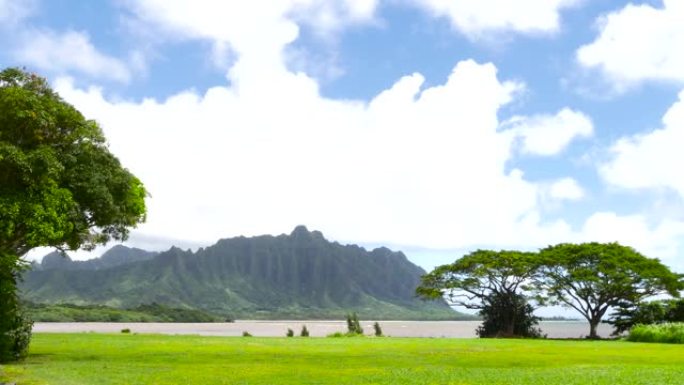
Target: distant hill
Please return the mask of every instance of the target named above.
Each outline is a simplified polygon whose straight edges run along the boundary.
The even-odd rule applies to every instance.
[[[33,268],[39,270],[96,270],[105,269],[130,263],[149,260],[155,257],[158,253],[135,248],[131,248],[121,245],[116,245],[104,253],[101,257],[83,261],[72,261],[66,254],[56,251],[50,253],[44,256],[40,264],[34,264]]]
[[[357,311],[364,319],[455,319],[463,316],[449,308],[445,302],[425,302],[415,298],[414,291],[424,270],[410,262],[403,253],[380,248],[370,251],[355,245],[344,245],[326,240],[321,233],[299,226],[290,235],[242,237],[220,240],[214,245],[194,252],[173,248],[157,255],[120,246],[113,254],[116,258],[104,255],[109,262],[97,261],[75,262],[62,258],[60,263],[53,254],[48,255],[37,269],[27,272],[21,288],[24,299],[39,303],[97,304],[131,308],[142,304],[157,303],[173,307],[194,308],[229,317],[245,319],[270,319],[343,318],[347,312]]]

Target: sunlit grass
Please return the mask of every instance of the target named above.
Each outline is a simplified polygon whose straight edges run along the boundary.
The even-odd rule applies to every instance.
[[[684,345],[645,344],[616,341],[479,340],[473,339],[359,338],[261,338],[178,336],[90,333],[86,334],[38,334],[34,336],[30,357],[24,363],[2,366],[0,381],[15,381],[19,384],[282,384],[590,384],[677,384],[684,385]]]

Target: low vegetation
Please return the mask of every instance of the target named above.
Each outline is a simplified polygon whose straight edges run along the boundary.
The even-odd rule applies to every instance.
[[[39,334],[34,336],[30,355],[25,361],[0,367],[0,382],[15,382],[19,384],[77,384],[81,385],[148,384],[189,385],[202,384],[290,384],[347,385],[382,384],[539,385],[605,385],[681,385],[684,377],[684,345],[630,343],[619,341],[569,341],[508,339],[343,338],[241,338],[120,334]]]
[[[684,344],[684,323],[661,323],[663,324],[637,325],[632,328],[627,337],[627,341],[640,342],[650,342],[665,343]]]
[[[55,305],[27,303],[25,307],[30,318],[36,322],[195,322],[199,323],[210,322],[225,322],[226,319],[198,310],[173,308],[156,303],[143,305],[130,309],[119,309],[101,305],[87,305],[59,304]]]

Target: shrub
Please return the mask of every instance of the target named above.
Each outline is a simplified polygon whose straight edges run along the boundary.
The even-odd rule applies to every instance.
[[[347,320],[348,334],[363,334],[363,330],[361,326],[356,312],[347,315]]]
[[[249,332],[245,331],[243,331],[242,336],[245,337],[252,337],[252,336]]]
[[[633,342],[648,342],[667,343],[684,344],[684,323],[662,323],[663,324],[640,325],[642,324],[636,325],[631,329],[629,334],[626,339]]]
[[[33,321],[18,307],[16,312],[5,319],[3,323],[8,327],[5,332],[0,334],[0,362],[5,362],[19,360],[25,358],[28,354],[28,349],[31,338],[31,333],[33,325]]]
[[[613,335],[618,335],[629,330],[634,326],[638,324],[646,325],[673,322],[684,322],[684,299],[672,299],[668,300],[660,300],[648,302],[641,302],[637,303],[625,302],[620,303],[610,319],[606,322],[613,325],[615,329]]]
[[[288,328],[287,331],[286,336],[289,337],[293,337],[294,335],[294,331],[292,329]]]
[[[301,337],[309,337],[309,332],[305,324],[304,326],[303,324],[300,334]]]
[[[539,317],[534,316],[532,306],[528,304],[526,299],[523,295],[517,294],[508,295],[502,294],[493,294],[489,301],[486,302],[479,313],[483,318],[483,324],[476,329],[478,336],[482,338],[495,337],[515,337],[538,338],[542,336],[540,329],[535,328],[539,321]],[[512,330],[507,326],[512,324]]]
[[[374,330],[374,332],[375,336],[380,337],[383,335],[382,330],[379,323],[377,321],[373,324]]]
[[[132,331],[128,328],[123,328],[125,329],[121,329],[121,333],[126,334],[132,333],[130,332]]]
[[[23,307],[18,298],[16,284],[20,280],[21,272],[27,267],[26,263],[19,259],[0,252],[0,362],[5,362],[17,360],[24,358],[28,353],[28,347],[30,342],[33,323],[27,314],[23,311]]]

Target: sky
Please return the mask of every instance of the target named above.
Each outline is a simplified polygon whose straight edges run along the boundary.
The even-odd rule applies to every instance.
[[[684,2],[676,0],[626,2],[614,0],[287,0],[252,1],[168,0],[0,0],[0,67],[20,66],[45,76],[63,98],[102,126],[111,150],[149,189],[147,222],[133,231],[126,245],[153,250],[207,246],[221,238],[288,233],[300,223],[332,240],[372,247],[383,245],[405,252],[411,261],[429,270],[479,248],[533,250],[561,242],[621,242],[684,273],[684,77]],[[106,247],[91,253],[74,253],[75,260],[100,255]],[[29,256],[36,259],[50,250],[36,249]]]

